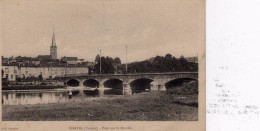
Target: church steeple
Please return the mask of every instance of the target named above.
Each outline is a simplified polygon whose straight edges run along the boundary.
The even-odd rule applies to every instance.
[[[52,45],[50,46],[55,46],[56,48],[55,35],[54,30],[53,32],[52,41]]]
[[[57,48],[55,40],[55,34],[53,30],[52,41],[52,43],[50,49],[50,53],[51,59],[57,59]]]

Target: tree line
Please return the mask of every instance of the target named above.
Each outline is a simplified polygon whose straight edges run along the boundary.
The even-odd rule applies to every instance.
[[[138,62],[129,63],[128,66],[128,68],[130,72],[146,73],[150,73],[169,72],[177,72],[184,71],[182,72],[189,71],[198,71],[198,64],[194,62],[189,62],[182,56],[178,59],[177,59],[173,56],[171,54],[167,54],[164,56],[157,56],[151,59]]]
[[[158,56],[151,58],[147,60],[135,62],[128,63],[128,67],[127,72],[125,72],[125,64],[122,64],[120,58],[118,57],[113,58],[108,56],[102,56],[101,59],[101,73],[100,70],[100,56],[98,55],[96,56],[95,61],[95,66],[90,69],[93,73],[98,74],[105,74],[124,73],[150,73],[171,72],[197,72],[198,70],[198,63],[193,62],[189,62],[182,56],[178,59],[171,55],[171,54],[167,54],[164,56]]]

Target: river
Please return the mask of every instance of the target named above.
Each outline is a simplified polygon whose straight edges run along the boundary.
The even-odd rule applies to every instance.
[[[69,99],[85,98],[85,99],[93,97],[100,97],[108,95],[123,95],[123,89],[103,88],[105,89],[98,91],[94,89],[96,88],[82,88],[84,89],[76,88],[67,88],[65,89],[60,89],[40,90],[16,90],[6,91],[2,91],[2,104],[5,105],[24,105],[39,104],[58,103],[65,102],[71,100]],[[69,94],[70,90],[72,92],[72,96],[73,97],[69,98]]]

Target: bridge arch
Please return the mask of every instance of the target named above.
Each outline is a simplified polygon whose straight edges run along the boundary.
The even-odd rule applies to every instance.
[[[115,78],[110,79],[106,80],[103,84],[105,88],[121,89],[123,89],[123,80]]]
[[[99,86],[99,81],[95,79],[88,79],[84,81],[83,84],[86,88],[87,87],[95,88]]]
[[[177,92],[179,94],[191,94],[198,93],[198,80],[193,78],[179,78],[171,80],[166,83],[165,84],[166,90],[172,93],[173,92]]]
[[[68,86],[76,87],[80,85],[80,81],[75,79],[71,79],[67,81],[66,84]]]
[[[130,84],[131,90],[132,88],[132,93],[138,93],[143,92],[147,90],[151,90],[151,82],[155,81],[154,80],[147,78],[140,78],[133,80]]]

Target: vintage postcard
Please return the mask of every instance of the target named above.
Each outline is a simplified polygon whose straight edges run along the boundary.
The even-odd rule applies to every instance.
[[[184,130],[201,131],[205,130],[205,42],[205,0],[166,0],[162,1],[154,0],[44,0],[1,0],[0,24],[1,68],[1,121],[0,128],[4,131],[43,131],[50,130],[77,131],[81,130],[88,131],[138,131],[142,130],[157,131],[179,131]]]

